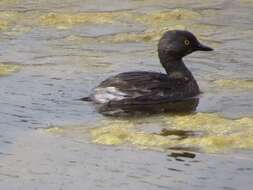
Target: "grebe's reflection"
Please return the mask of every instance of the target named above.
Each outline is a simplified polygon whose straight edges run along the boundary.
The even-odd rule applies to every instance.
[[[96,105],[96,108],[98,112],[104,115],[109,116],[134,116],[136,115],[141,116],[153,114],[170,113],[188,113],[193,112],[195,111],[197,107],[199,102],[199,98],[197,97],[193,97],[195,98],[191,98],[182,100],[172,101],[174,102],[163,100],[165,101],[153,102],[143,102],[143,104],[124,104],[124,102],[110,102],[106,104],[100,104]]]

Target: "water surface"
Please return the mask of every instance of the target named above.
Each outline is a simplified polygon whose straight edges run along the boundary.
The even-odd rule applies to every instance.
[[[251,189],[253,170],[253,100],[252,56],[253,28],[252,0],[195,1],[187,0],[173,1],[169,0],[121,1],[110,0],[88,1],[83,2],[79,0],[63,1],[1,0],[0,5],[0,78],[1,82],[0,97],[0,161],[0,187],[7,190],[18,189],[150,189],[224,189],[228,190]],[[203,92],[195,114],[185,115],[162,114],[150,117],[119,119],[104,117],[96,112],[93,105],[75,100],[89,94],[93,87],[107,77],[120,72],[135,70],[149,70],[163,72],[158,60],[156,50],[157,41],[164,31],[171,29],[187,29],[195,33],[202,42],[213,47],[216,51],[209,53],[194,53],[184,60],[198,81]]]

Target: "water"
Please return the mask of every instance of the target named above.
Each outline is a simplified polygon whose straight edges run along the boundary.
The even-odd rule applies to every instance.
[[[101,1],[61,1],[1,0],[0,5],[0,77],[1,84],[0,95],[0,187],[7,190],[18,189],[159,189],[251,189],[253,169],[253,109],[252,96],[253,86],[252,71],[253,13],[252,15],[253,1],[249,0],[221,1],[172,1],[164,0],[126,1],[122,2],[113,0]],[[168,29],[187,29],[195,33],[202,42],[214,48],[214,53],[194,53],[184,60],[198,81],[203,92],[199,105],[195,114],[181,116],[166,114],[149,117],[122,119],[108,118],[98,114],[92,104],[75,100],[88,95],[92,88],[107,77],[120,72],[135,70],[149,70],[163,72],[157,58],[156,45],[161,34]]]

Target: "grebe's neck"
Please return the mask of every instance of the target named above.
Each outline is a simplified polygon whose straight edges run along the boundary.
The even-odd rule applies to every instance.
[[[166,72],[170,77],[180,78],[182,77],[193,78],[193,76],[189,69],[186,67],[184,63],[182,58],[176,59],[177,58],[166,57],[166,59],[161,59],[160,57],[160,61]]]

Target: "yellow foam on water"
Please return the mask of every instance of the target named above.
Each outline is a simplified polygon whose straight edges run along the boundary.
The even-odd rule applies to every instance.
[[[0,64],[0,76],[3,75],[7,75],[16,71],[20,68],[19,66],[15,65]]]
[[[221,79],[223,80],[218,80],[214,81],[214,84],[219,87],[230,89],[245,90],[245,89],[247,90],[248,89],[253,90],[253,80],[235,80]]]

